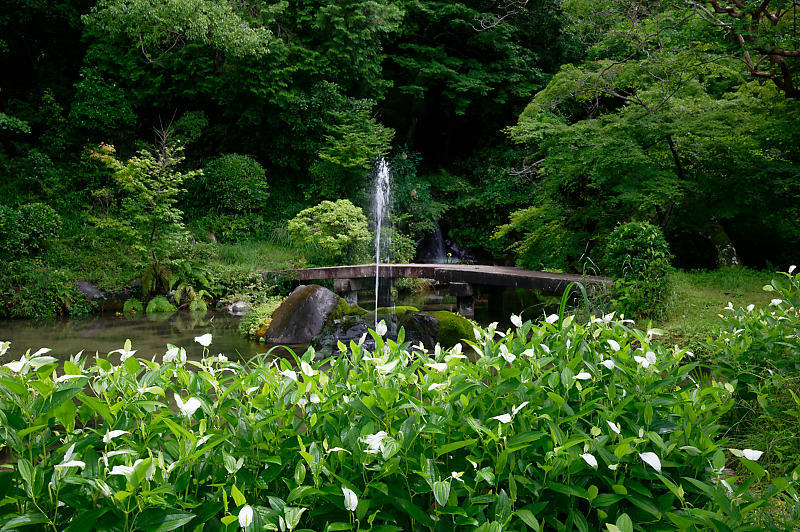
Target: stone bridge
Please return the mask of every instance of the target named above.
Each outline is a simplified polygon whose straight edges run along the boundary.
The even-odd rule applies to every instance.
[[[473,285],[496,287],[515,287],[533,289],[552,294],[561,294],[571,282],[579,282],[586,286],[611,284],[609,278],[525,270],[515,267],[480,265],[452,264],[382,264],[378,266],[379,288],[377,296],[379,305],[386,306],[390,305],[389,296],[394,279],[403,278],[419,278],[430,279],[450,286],[450,293],[457,298],[458,313],[470,317],[474,315]],[[358,290],[375,289],[376,265],[372,264],[313,268],[264,272],[264,279],[269,280],[284,275],[290,276],[299,281],[334,279],[334,290],[352,305],[358,303]]]

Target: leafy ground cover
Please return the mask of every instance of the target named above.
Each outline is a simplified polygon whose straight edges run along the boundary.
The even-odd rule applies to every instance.
[[[782,529],[761,511],[776,498],[797,519],[797,476],[769,476],[761,466],[763,450],[733,447],[724,437],[719,419],[734,407],[736,388],[729,383],[691,378],[697,365],[683,349],[654,345],[652,333],[608,316],[583,323],[570,316],[554,314],[535,324],[513,316],[513,330],[474,329],[473,337],[451,349],[429,351],[382,338],[386,326],[377,326],[375,353],[353,342],[332,359],[317,363],[311,350],[293,360],[262,358],[243,363],[209,353],[199,362],[187,361],[184,350],[172,346],[159,361],[137,358],[130,343],[105,357],[75,356],[61,367],[44,350],[0,367],[0,447],[7,457],[0,469],[0,528],[23,528],[127,530],[223,529],[270,530],[591,530],[747,530]],[[211,334],[195,339],[211,350]],[[758,481],[758,496],[750,489]]]
[[[761,289],[775,276],[773,272],[759,271],[743,268],[728,268],[710,271],[689,271],[675,270],[670,276],[670,285],[672,292],[664,318],[654,322],[654,326],[666,332],[660,340],[667,345],[681,345],[689,347],[699,354],[703,352],[702,344],[722,323],[720,316],[722,310],[729,302],[736,306],[746,307],[749,303],[761,307],[765,307],[773,296]]]

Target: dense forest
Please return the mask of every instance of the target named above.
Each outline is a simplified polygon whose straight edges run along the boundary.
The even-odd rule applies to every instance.
[[[786,266],[800,243],[800,82],[796,8],[790,0],[721,3],[715,1],[529,0],[448,2],[409,0],[266,1],[160,0],[2,0],[0,24],[0,223],[5,260],[0,274],[6,315],[39,314],[25,305],[34,293],[55,293],[56,300],[69,301],[69,281],[84,279],[114,290],[146,271],[170,263],[173,271],[209,261],[215,243],[277,239],[297,212],[326,200],[348,200],[367,211],[372,168],[380,157],[387,157],[393,169],[397,258],[409,261],[438,223],[448,239],[481,262],[515,263],[528,268],[603,273],[608,236],[621,222],[647,222],[666,236],[674,266],[711,269],[734,260],[753,267]],[[311,264],[343,259],[319,256]]]

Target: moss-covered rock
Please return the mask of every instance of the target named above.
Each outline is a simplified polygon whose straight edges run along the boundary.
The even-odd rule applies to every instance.
[[[402,320],[405,315],[409,312],[419,312],[418,308],[411,306],[395,306],[393,307],[378,307],[377,312],[378,315],[386,314],[395,316],[398,320]]]
[[[444,347],[451,347],[464,339],[473,339],[473,329],[475,325],[472,321],[462,316],[452,312],[446,311],[433,311],[424,313],[435,318],[438,323],[437,341]]]
[[[331,319],[340,319],[346,316],[362,316],[368,313],[368,311],[357,305],[352,306],[347,303],[343,298],[339,298],[339,302],[331,315]]]

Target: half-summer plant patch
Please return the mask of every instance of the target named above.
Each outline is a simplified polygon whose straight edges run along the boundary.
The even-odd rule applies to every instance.
[[[427,350],[400,340],[397,344],[375,332],[376,352],[365,351],[360,344],[340,345],[340,355],[317,363],[312,349],[292,360],[263,357],[244,363],[213,354],[212,335],[197,337],[207,355],[200,361],[188,361],[182,348],[171,346],[160,361],[137,358],[131,343],[105,357],[75,356],[61,364],[42,349],[0,369],[0,529],[101,530],[370,530],[374,531],[427,530],[746,530],[781,529],[778,523],[758,521],[759,510],[776,498],[797,513],[797,478],[770,478],[759,464],[761,450],[729,448],[717,420],[733,406],[733,389],[728,383],[695,381],[690,353],[680,349],[667,350],[650,342],[653,335],[611,315],[580,323],[572,317],[554,314],[536,323],[513,316],[514,330],[480,329],[452,349]],[[731,462],[747,476],[728,476]]]

